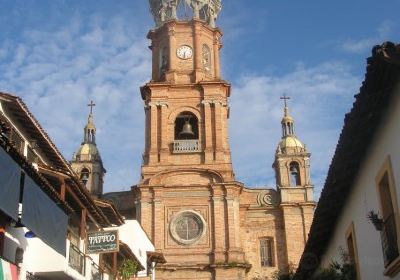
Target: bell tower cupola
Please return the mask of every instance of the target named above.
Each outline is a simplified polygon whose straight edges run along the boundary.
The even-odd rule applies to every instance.
[[[82,182],[92,195],[96,197],[100,197],[103,192],[103,178],[106,171],[103,166],[103,163],[101,158],[100,153],[96,145],[96,128],[94,123],[93,114],[93,108],[95,105],[92,100],[88,106],[90,107],[90,111],[88,117],[87,123],[84,128],[84,132],[83,141],[77,152],[73,156],[71,163],[72,168],[78,175]]]
[[[289,110],[287,102],[290,98],[285,95],[280,99],[284,100],[284,114],[281,122],[282,128],[282,137],[276,150],[273,167],[276,173],[276,181],[278,189],[281,194],[281,202],[294,202],[313,201],[313,187],[310,181],[310,154],[303,143],[296,136],[294,128],[294,120],[289,113]]]
[[[150,10],[154,18],[155,24],[155,28],[148,33],[148,37],[152,42],[150,48],[152,51],[152,81],[186,84],[194,82],[219,79],[220,75],[219,62],[220,38],[222,34],[216,26],[216,20],[221,9],[221,0],[150,0]]]

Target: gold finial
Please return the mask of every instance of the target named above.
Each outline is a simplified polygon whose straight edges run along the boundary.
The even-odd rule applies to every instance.
[[[93,109],[94,105],[95,107],[96,105],[93,101],[92,99],[90,102],[90,104],[86,105],[90,107],[90,114],[92,114]]]

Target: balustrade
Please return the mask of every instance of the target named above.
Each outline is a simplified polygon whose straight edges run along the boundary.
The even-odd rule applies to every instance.
[[[176,153],[193,153],[200,152],[200,145],[199,140],[191,140],[187,139],[189,140],[175,140],[173,143],[173,152]]]

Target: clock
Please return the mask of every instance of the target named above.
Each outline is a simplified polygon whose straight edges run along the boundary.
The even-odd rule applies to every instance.
[[[188,59],[192,57],[193,53],[192,48],[190,46],[186,45],[181,45],[177,50],[177,54],[178,58],[183,59]]]

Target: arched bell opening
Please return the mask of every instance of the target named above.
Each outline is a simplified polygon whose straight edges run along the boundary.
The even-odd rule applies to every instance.
[[[90,172],[87,168],[83,168],[81,171],[80,175],[80,179],[82,182],[85,187],[89,179]]]
[[[198,122],[197,118],[193,113],[189,112],[181,112],[177,117],[175,121],[175,135],[174,139],[177,140],[194,140],[199,139]]]
[[[191,20],[193,17],[194,19],[194,13],[193,8],[186,2],[188,1],[180,0],[178,3],[177,10],[176,8],[177,19],[182,20]]]
[[[297,162],[291,162],[289,166],[290,184],[290,186],[300,186],[301,184],[300,176],[300,172],[299,163]]]

